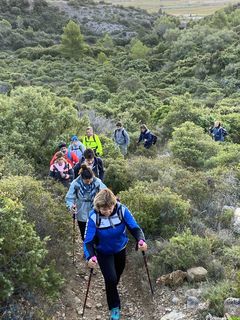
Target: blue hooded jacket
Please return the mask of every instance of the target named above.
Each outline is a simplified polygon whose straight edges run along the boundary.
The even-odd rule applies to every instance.
[[[119,252],[127,245],[128,239],[126,229],[128,229],[133,236],[137,241],[141,240],[145,240],[145,238],[142,230],[137,223],[128,208],[119,203],[117,203],[112,213],[109,217],[102,215],[95,210],[92,210],[89,217],[86,228],[84,244],[84,253],[87,260],[88,260],[95,255],[95,251],[105,254],[114,254]],[[120,209],[122,211],[119,213]]]

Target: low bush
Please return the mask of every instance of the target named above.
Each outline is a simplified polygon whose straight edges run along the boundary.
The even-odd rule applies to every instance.
[[[178,234],[171,238],[169,241],[161,251],[156,257],[155,263],[156,267],[160,265],[160,268],[166,272],[171,272],[178,269],[183,270],[196,266],[205,266],[210,257],[211,253],[211,245],[210,241],[206,238],[202,238],[198,236],[191,234],[190,230],[187,230],[181,234]]]
[[[41,240],[34,230],[33,226],[24,219],[24,208],[19,201],[13,201],[1,192],[0,199],[0,228],[1,232],[0,245],[1,254],[0,255],[0,284],[1,288],[0,295],[0,301],[4,301],[14,294],[22,294],[27,291],[43,291],[48,295],[53,297],[56,296],[60,287],[63,282],[61,276],[54,270],[54,266],[50,264],[48,266],[44,260],[47,254],[46,244],[47,238]]]
[[[168,188],[162,188],[156,183],[137,183],[133,187],[126,191],[120,192],[120,198],[136,216],[141,225],[145,230],[148,235],[160,236],[169,238],[180,228],[186,223],[190,216],[190,206],[188,201],[183,200],[180,196],[173,192]]]

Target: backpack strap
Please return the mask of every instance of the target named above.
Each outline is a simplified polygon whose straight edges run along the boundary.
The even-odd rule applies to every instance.
[[[124,222],[125,224],[125,222],[122,210],[122,206],[121,204],[117,210],[117,214],[120,221],[120,222]],[[99,212],[96,212],[96,227],[99,228],[101,223],[101,218]]]

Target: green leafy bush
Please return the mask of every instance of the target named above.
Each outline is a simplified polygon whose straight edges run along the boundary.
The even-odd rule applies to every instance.
[[[224,310],[224,300],[230,296],[234,294],[233,284],[229,281],[225,280],[221,282],[218,282],[215,286],[211,286],[205,293],[203,297],[209,301],[209,307],[208,309],[210,313],[215,315],[218,316],[223,316]]]
[[[0,96],[0,125],[1,123],[0,135],[1,141],[0,154],[4,155],[11,151],[17,154],[20,158],[25,159],[34,165],[37,171],[42,168],[43,165],[47,166],[54,150],[58,144],[60,139],[63,139],[69,136],[71,131],[78,131],[81,121],[78,119],[77,112],[71,100],[66,98],[58,98],[48,90],[40,88],[27,87],[29,88],[19,88],[13,91],[10,97]]]
[[[196,235],[191,234],[190,230],[187,230],[181,234],[177,234],[176,236],[172,237],[162,250],[156,257],[155,264],[159,266],[163,270],[169,272],[180,269],[181,270],[186,270],[189,268],[196,266],[205,266],[210,257],[211,253],[211,246],[210,241],[206,238],[202,238]]]
[[[168,188],[161,188],[157,183],[153,184],[147,183],[137,183],[133,187],[126,191],[121,192],[120,195],[121,201],[123,201],[136,216],[142,227],[146,230],[147,234],[165,237],[171,237],[177,229],[183,226],[189,218],[190,214],[189,210],[190,206],[188,201],[183,200],[180,196],[173,192]]]
[[[175,129],[173,133],[173,139],[170,145],[171,150],[174,156],[182,161],[185,165],[195,167],[203,167],[206,160],[212,156],[216,155],[219,149],[219,145],[212,141],[210,137],[205,135],[202,128],[198,126],[191,122],[184,122],[180,127]]]
[[[11,177],[0,180],[0,187],[1,191],[6,193],[8,197],[15,201],[20,200],[24,208],[23,215],[27,221],[34,224],[37,234],[42,239],[49,237],[48,245],[49,251],[48,259],[51,260],[52,258],[64,261],[65,259],[65,252],[69,250],[70,241],[69,240],[70,229],[71,227],[70,218],[65,207],[64,201],[65,189],[63,186],[53,182],[49,182],[49,188],[53,189],[53,194],[52,194],[44,188],[42,183],[28,176],[14,176],[16,177]]]
[[[0,201],[0,212],[1,210],[0,221],[1,236],[0,247],[1,251],[0,258],[0,282],[1,288],[0,297],[0,301],[4,301],[13,294],[20,294],[27,290],[34,291],[40,291],[40,287],[47,295],[55,297],[62,283],[62,277],[54,270],[53,266],[47,265],[43,262],[47,254],[46,246],[47,238],[41,241],[34,230],[32,225],[25,220],[23,216],[23,208],[19,202],[15,202],[8,198],[1,192]]]

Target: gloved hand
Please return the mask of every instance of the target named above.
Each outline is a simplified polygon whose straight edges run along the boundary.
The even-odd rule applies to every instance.
[[[98,264],[96,256],[93,256],[93,257],[89,259],[88,263],[88,267],[92,269],[92,268],[96,268],[97,266],[97,262]]]
[[[145,253],[147,250],[147,244],[144,240],[140,240],[138,243],[138,248],[140,251],[144,251]]]

